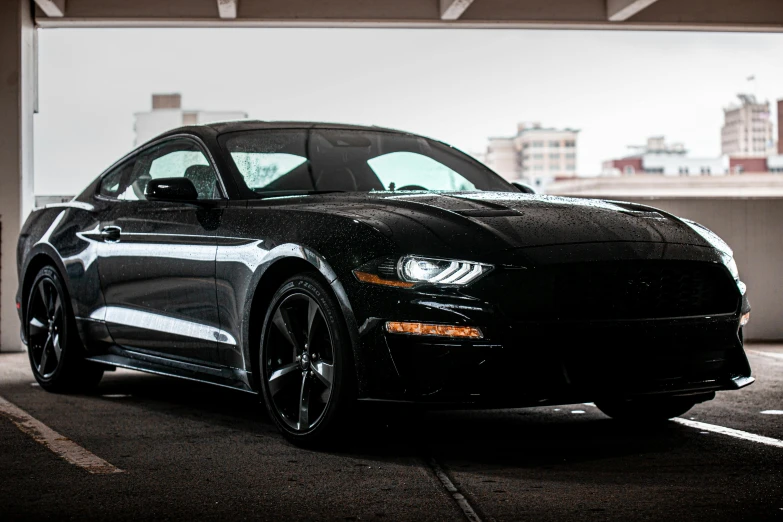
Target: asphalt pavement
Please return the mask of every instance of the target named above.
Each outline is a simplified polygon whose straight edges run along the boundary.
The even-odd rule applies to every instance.
[[[744,390],[718,393],[716,400],[698,405],[682,418],[705,424],[687,425],[673,421],[654,429],[633,428],[612,421],[590,404],[494,411],[398,412],[365,408],[358,413],[357,430],[339,446],[325,451],[303,450],[283,440],[253,395],[191,382],[121,370],[107,373],[96,393],[89,395],[50,395],[35,384],[24,353],[0,354],[0,412],[0,520],[403,520],[752,520],[783,519],[783,345],[748,345],[747,349],[757,382]],[[86,467],[84,454],[107,465],[102,468]]]

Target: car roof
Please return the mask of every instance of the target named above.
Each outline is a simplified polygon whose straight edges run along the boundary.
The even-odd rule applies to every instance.
[[[179,127],[168,131],[156,137],[155,139],[171,135],[186,133],[194,134],[203,138],[230,132],[241,131],[285,129],[327,129],[342,130],[388,132],[400,134],[413,135],[412,133],[383,127],[321,122],[295,121],[272,121],[250,120],[236,120]]]

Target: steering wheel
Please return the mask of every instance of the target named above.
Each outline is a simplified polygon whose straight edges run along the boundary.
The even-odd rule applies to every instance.
[[[398,190],[422,190],[426,191],[427,190],[425,187],[418,185],[406,185],[395,189]]]

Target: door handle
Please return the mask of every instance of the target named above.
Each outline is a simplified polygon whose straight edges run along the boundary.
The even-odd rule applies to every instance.
[[[101,236],[105,242],[116,243],[120,241],[121,233],[121,228],[116,226],[106,226],[101,231]]]

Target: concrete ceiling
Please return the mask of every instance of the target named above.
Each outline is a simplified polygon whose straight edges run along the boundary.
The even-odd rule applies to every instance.
[[[542,28],[567,29],[682,30],[783,32],[783,0],[34,0],[36,4],[36,23],[41,27],[382,27],[421,28]]]

